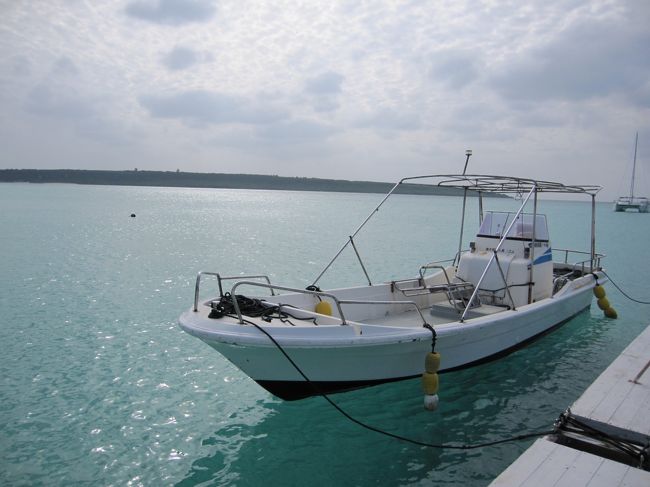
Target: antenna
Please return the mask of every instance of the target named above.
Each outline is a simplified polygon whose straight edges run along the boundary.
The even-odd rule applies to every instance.
[[[471,149],[467,149],[465,155],[466,153],[466,160],[462,175],[465,175],[470,156],[471,158],[472,152],[472,150]]]

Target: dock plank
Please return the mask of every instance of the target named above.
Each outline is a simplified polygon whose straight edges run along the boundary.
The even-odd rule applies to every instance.
[[[573,487],[587,486],[599,487],[621,486],[638,487],[650,487],[650,472],[561,445],[544,438],[538,440],[489,485],[496,487],[534,486]],[[628,430],[650,435],[650,367],[634,381],[650,360],[650,326],[648,326],[594,382],[571,407],[573,414],[589,418]]]
[[[623,428],[646,434],[650,434],[650,370],[640,377],[637,383],[632,382],[650,359],[650,327],[647,327],[599,377],[571,407],[573,413]]]
[[[650,474],[642,470],[631,468],[626,472],[622,482],[620,483],[620,487],[647,487],[650,483]]]
[[[633,487],[646,487],[650,485],[650,472],[643,471],[614,461],[605,459],[558,444],[543,439],[539,439],[491,483],[491,487],[514,487],[518,486],[535,487],[578,487],[582,486],[597,487],[607,487],[627,485]]]
[[[582,486],[599,487],[627,486],[632,487],[650,487],[650,472],[642,470],[558,444],[540,438],[491,483],[490,487],[578,487]]]

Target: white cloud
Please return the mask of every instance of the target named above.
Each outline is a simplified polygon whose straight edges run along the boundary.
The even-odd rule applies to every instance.
[[[442,50],[436,52],[431,55],[431,63],[430,76],[433,81],[443,83],[449,88],[453,90],[460,89],[479,78],[481,69],[481,62],[479,58],[480,54],[469,50]]]
[[[650,51],[650,3],[637,1],[571,0],[498,3],[461,1],[423,2],[301,2],[297,0],[224,2],[152,0],[73,2],[54,0],[47,2],[8,2],[0,28],[0,143],[14,166],[50,167],[50,160],[86,168],[87,154],[112,154],[123,168],[176,169],[182,156],[185,170],[209,170],[209,161],[224,160],[239,172],[294,173],[300,176],[387,179],[433,167],[452,169],[463,162],[464,149],[474,148],[473,166],[496,172],[520,171],[519,175],[549,177],[607,184],[615,175],[610,164],[626,153],[632,133],[640,131],[640,147],[650,146]],[[50,151],[39,150],[19,133],[28,132],[35,139],[51,141]],[[587,156],[583,147],[589,147],[589,173],[578,169],[577,159]],[[108,168],[115,167],[108,156],[94,157]],[[125,148],[118,155],[115,140]]]
[[[422,121],[421,117],[417,112],[413,111],[402,110],[386,108],[382,108],[371,113],[365,116],[360,117],[356,125],[358,127],[372,129],[378,129],[382,131],[410,131],[422,129]]]
[[[492,79],[492,85],[507,100],[522,100],[541,101],[549,99],[580,100],[617,95],[627,98],[630,103],[647,103],[645,88],[650,75],[650,32],[646,25],[637,30],[634,25],[621,22],[616,19],[600,20],[581,20],[570,25],[547,43],[524,52],[504,66]]]
[[[286,112],[267,105],[254,104],[246,98],[239,96],[199,90],[160,95],[143,95],[139,97],[140,102],[149,112],[152,117],[161,118],[178,119],[193,126],[203,126],[207,124],[225,124],[238,123],[254,125],[267,124],[284,120],[287,116]]]
[[[204,22],[209,20],[215,15],[215,7],[213,2],[208,0],[134,0],[127,4],[125,11],[129,16],[150,22],[168,25],[180,25],[195,22]]]
[[[163,57],[163,63],[169,70],[182,70],[190,67],[198,62],[198,56],[196,51],[185,47],[177,46]]]
[[[331,95],[341,93],[341,86],[345,76],[335,72],[329,71],[320,74],[312,78],[307,79],[305,82],[305,91],[308,93],[318,95]]]
[[[195,50],[191,48],[183,46],[175,46],[173,49],[163,56],[162,61],[167,68],[172,71],[181,71],[202,63],[212,61],[214,57],[209,53]]]
[[[337,72],[329,71],[321,73],[317,76],[306,79],[304,85],[304,93],[315,111],[318,112],[329,112],[337,110],[340,105],[340,95],[345,77]]]
[[[317,140],[321,140],[328,137],[336,132],[336,129],[328,125],[306,120],[291,120],[289,121],[283,121],[279,123],[265,125],[259,128],[257,132],[258,136],[275,144],[294,143],[299,143]]]
[[[41,127],[41,130],[51,130],[54,125],[59,129],[67,128],[82,137],[105,143],[125,143],[133,138],[133,134],[128,133],[123,122],[117,123],[111,110],[114,95],[101,93],[89,86],[87,78],[77,65],[67,57],[61,57],[56,59],[45,73],[27,93],[21,105],[24,110],[30,124],[33,128]],[[34,130],[34,135],[38,138],[38,130]]]
[[[26,103],[26,109],[32,113],[60,120],[71,119],[81,121],[95,117],[95,110],[92,100],[85,100],[81,98],[73,91],[69,89],[55,89],[49,86],[41,84],[37,86],[31,91]]]

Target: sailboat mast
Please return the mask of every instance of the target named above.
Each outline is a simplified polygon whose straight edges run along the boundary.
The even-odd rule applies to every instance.
[[[636,132],[634,153],[633,166],[631,185],[630,192],[630,202],[633,202],[634,194],[635,171],[636,165],[637,150],[638,138],[638,132]]]

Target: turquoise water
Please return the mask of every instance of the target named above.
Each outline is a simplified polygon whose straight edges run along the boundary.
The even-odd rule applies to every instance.
[[[532,442],[520,442],[472,451],[432,450],[403,443],[364,430],[343,418],[320,397],[289,403],[274,398],[200,341],[183,333],[176,324],[178,315],[192,304],[195,275],[201,269],[227,274],[264,273],[277,283],[301,287],[309,284],[380,199],[380,195],[59,185],[0,184],[0,400],[0,482],[4,485],[423,485],[486,485]],[[391,432],[429,442],[478,443],[547,427],[648,323],[648,308],[628,301],[610,285],[607,292],[621,318],[607,321],[596,306],[525,349],[487,365],[441,376],[441,407],[436,413],[424,412],[418,379],[333,396],[334,400],[359,419]],[[452,257],[458,244],[459,199],[401,195],[378,214],[374,225],[358,239],[358,246],[373,282],[413,275],[422,262]],[[642,253],[650,237],[650,215],[613,213],[610,202],[598,206],[599,250],[609,254],[604,262],[611,276],[635,297],[650,300],[646,279],[650,262]],[[541,205],[548,218],[554,246],[589,248],[589,203],[546,202]],[[358,262],[347,254],[322,280],[323,287],[364,283]],[[468,225],[466,243],[477,225],[474,217]],[[498,209],[512,208],[511,202],[497,201]]]

